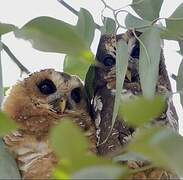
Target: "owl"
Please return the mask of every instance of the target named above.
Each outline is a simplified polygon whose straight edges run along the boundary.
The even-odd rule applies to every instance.
[[[117,35],[111,34],[106,34],[102,35],[100,39],[96,56],[96,64],[91,66],[86,77],[86,88],[90,98],[93,117],[96,125],[97,131],[97,137],[98,151],[100,155],[105,156],[125,146],[133,136],[135,129],[127,124],[121,117],[117,117],[113,128],[109,137],[108,135],[111,129],[113,110],[114,102],[115,98],[116,78],[116,42],[120,40],[124,40],[128,46],[128,51],[129,57],[128,62],[128,66],[123,86],[121,93],[122,98],[131,98],[142,95],[142,91],[140,83],[139,72],[139,62],[140,46],[138,41],[130,30],[125,33]],[[163,114],[151,123],[164,125],[172,128],[176,131],[178,131],[178,118],[175,109],[171,100],[167,98],[167,107],[166,111],[162,113]],[[156,93],[165,94],[172,91],[170,83],[166,69],[163,51],[161,53],[159,68],[159,75],[156,87]],[[143,167],[143,164],[139,164],[136,162],[129,162],[129,167]],[[156,173],[160,173],[163,171],[159,170],[154,172],[152,177],[159,177]],[[136,32],[137,37],[141,35],[140,32]],[[147,175],[143,174],[143,178]]]
[[[58,160],[54,152],[50,146],[50,143],[48,137],[50,129],[61,121],[66,118],[70,118],[74,123],[78,125],[87,137],[91,145],[90,148],[92,152],[96,152],[96,136],[95,127],[89,115],[85,91],[81,81],[77,76],[73,76],[62,72],[58,72],[52,69],[47,69],[32,74],[12,87],[9,95],[6,99],[3,106],[3,111],[9,115],[12,119],[18,123],[20,128],[16,131],[9,134],[4,137],[4,141],[9,151],[14,155],[23,179],[36,178],[51,178],[52,171],[57,164]]]

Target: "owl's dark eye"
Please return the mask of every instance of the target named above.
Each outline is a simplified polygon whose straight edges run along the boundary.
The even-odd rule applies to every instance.
[[[71,91],[71,96],[72,100],[73,100],[77,103],[79,103],[81,100],[81,92],[80,88],[76,88]]]
[[[42,81],[37,85],[41,93],[45,95],[48,95],[53,93],[57,91],[55,90],[57,90],[55,85],[51,80],[47,79],[46,79]]]
[[[134,58],[139,59],[140,50],[139,43],[136,43],[130,55],[130,56]]]
[[[106,55],[103,60],[103,64],[108,67],[111,66],[115,65],[116,62],[114,57],[110,55]]]

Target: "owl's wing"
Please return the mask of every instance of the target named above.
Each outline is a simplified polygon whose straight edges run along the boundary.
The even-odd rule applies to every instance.
[[[21,179],[19,171],[17,165],[15,161],[8,151],[6,150],[5,145],[2,139],[0,139],[0,179]]]

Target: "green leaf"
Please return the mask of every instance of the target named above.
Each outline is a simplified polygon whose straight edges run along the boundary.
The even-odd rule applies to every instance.
[[[171,40],[176,40],[176,41],[181,38],[179,37],[175,34],[174,34],[169,30],[165,27],[163,26],[164,27],[159,27],[160,31],[160,34],[162,39]]]
[[[70,55],[66,55],[64,61],[63,69],[65,73],[66,72],[72,74],[77,75],[83,80],[84,80],[87,72],[91,64],[91,63],[86,60],[82,60],[84,59],[81,57],[75,57]]]
[[[82,170],[75,173],[72,177],[72,179],[87,179],[85,178],[90,179],[116,179],[121,177],[124,172],[124,171],[121,167],[117,167],[113,165],[114,166],[110,165],[106,166],[101,166],[97,165],[99,166],[90,167],[83,169]]]
[[[21,38],[22,38],[31,42],[34,48],[42,51],[49,52],[61,53],[70,54],[78,56],[80,56],[84,53],[89,50],[84,41],[81,39],[76,30],[75,27],[62,21],[50,17],[42,16],[44,17],[39,17],[32,20],[25,25],[19,30],[15,32],[16,37]]]
[[[116,24],[115,20],[111,19],[113,18],[105,17],[103,22],[104,26],[102,26],[100,30],[101,32],[101,34],[110,34],[115,33],[116,29]]]
[[[84,155],[75,156],[74,159],[70,160],[61,158],[60,164],[59,165],[56,169],[54,173],[54,178],[59,179],[63,179],[63,176],[71,176],[72,174],[77,172],[85,168],[94,166],[105,165],[115,165],[112,162],[101,157],[96,156],[91,154],[82,154]]]
[[[155,27],[151,27],[151,28],[144,32],[140,37],[140,51],[139,66],[139,70],[140,80],[143,92],[143,95],[147,98],[153,98],[154,96],[157,80],[159,71],[160,53],[161,49],[160,44],[161,44],[160,33],[159,29]]]
[[[64,119],[64,120],[54,128],[53,129],[50,135],[52,145],[56,153],[62,158],[66,158],[71,160],[82,155],[86,153],[89,148],[89,145],[86,139],[82,133],[80,129],[80,128],[73,124],[71,119]]]
[[[140,126],[150,121],[155,119],[155,118],[159,117],[165,108],[165,101],[163,97],[161,96],[157,96],[153,99],[147,99],[143,97],[131,100],[126,101],[122,101],[119,111],[119,115],[131,125],[136,126]]]
[[[182,176],[183,174],[182,167],[183,169],[183,158],[182,154],[183,150],[183,138],[177,133],[168,128],[169,129],[157,128],[151,128],[153,127],[145,129],[140,129],[132,141],[129,145],[128,149],[133,152],[135,152],[147,157],[157,166],[160,166],[170,168],[174,170],[180,175]]]
[[[4,95],[5,97],[6,93],[10,87],[4,87]]]
[[[76,29],[78,33],[78,34],[83,40],[83,42],[84,40],[87,44],[89,48],[93,40],[94,36],[95,28],[95,24],[92,16],[88,10],[81,8],[79,12],[78,17],[79,18],[77,24]]]
[[[95,87],[94,88],[95,74],[95,66],[93,65],[91,65],[88,70],[87,75],[86,73],[85,83],[85,87],[89,102],[91,102],[91,98],[92,99],[94,95],[94,91]]]
[[[151,26],[151,22],[149,21],[140,19],[136,17],[129,13],[128,13],[125,19],[125,24],[128,29],[134,29],[134,28],[141,32],[145,32],[143,31],[147,30],[147,27],[145,29],[145,25],[146,26]],[[144,27],[144,28],[140,28],[143,27]],[[139,28],[141,29],[138,29]]]
[[[178,76],[176,78],[176,83],[177,91],[179,91],[180,95],[180,99],[182,107],[183,107],[183,59],[181,63],[182,64],[180,64],[178,72]]]
[[[174,38],[175,39],[179,39],[183,40],[183,30],[182,32],[183,26],[183,2],[174,12],[170,17],[166,19],[166,28],[165,32],[164,32],[166,36],[170,36],[170,39],[174,39],[172,38],[173,36]]]
[[[159,17],[159,13],[162,5],[163,4],[163,0],[133,0],[133,2],[131,6],[136,13],[142,18],[146,20],[152,21],[153,20],[158,18]]]
[[[0,36],[7,33],[15,30],[16,28],[17,30],[17,27],[11,24],[0,23]]]
[[[0,136],[3,136],[14,130],[18,127],[16,123],[9,119],[4,113],[0,112]]]
[[[2,139],[0,139],[0,179],[21,179],[20,175],[19,170],[15,161],[12,156],[8,151],[6,148],[4,143]]]
[[[123,86],[123,84],[127,70],[129,56],[128,53],[128,47],[125,41],[124,40],[120,40],[117,42],[116,59],[116,90],[114,106],[113,111],[112,121],[112,125],[111,130],[114,125],[118,112],[120,104],[121,95],[121,91]]]
[[[131,152],[127,152],[127,153],[122,154],[114,157],[113,160],[115,162],[120,162],[135,161],[147,161],[147,159],[143,156],[136,153]]]

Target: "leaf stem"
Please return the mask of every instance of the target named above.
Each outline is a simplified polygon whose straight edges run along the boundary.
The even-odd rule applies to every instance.
[[[9,56],[13,61],[20,69],[21,71],[27,73],[25,74],[30,74],[30,71],[22,64],[21,63],[14,55],[8,47],[7,45],[6,45],[2,42],[1,41],[2,47],[2,48]]]
[[[60,3],[66,8],[70,11],[77,16],[78,16],[78,14],[79,12],[73,8],[73,7],[68,4],[63,0],[58,0],[59,4]],[[100,30],[101,26],[99,24],[95,23],[96,28],[99,30]]]

